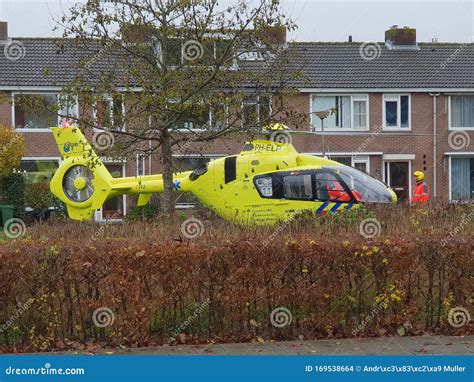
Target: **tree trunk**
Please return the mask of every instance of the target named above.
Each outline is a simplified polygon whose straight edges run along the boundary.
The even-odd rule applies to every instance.
[[[172,151],[169,132],[166,130],[162,133],[161,140],[162,163],[163,167],[163,178],[164,186],[163,193],[161,199],[161,209],[162,213],[171,218],[174,216],[174,195],[173,178],[172,155]]]

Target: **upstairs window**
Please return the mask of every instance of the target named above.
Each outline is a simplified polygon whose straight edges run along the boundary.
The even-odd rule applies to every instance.
[[[228,67],[233,65],[234,57],[234,49],[231,40],[220,40],[211,38],[207,38],[199,42],[192,39],[171,38],[159,44],[158,52],[164,65],[175,67],[185,64],[216,65],[219,64]]]
[[[261,126],[267,123],[271,115],[271,97],[268,95],[261,95],[253,97],[249,97],[243,101],[242,106],[242,116],[244,127],[251,128]]]
[[[312,126],[315,131],[328,130],[368,130],[368,95],[339,95],[335,96],[329,95],[313,95],[312,100]],[[320,117],[318,117],[317,112],[326,112],[330,113],[322,122]]]
[[[411,108],[409,95],[384,95],[383,100],[383,123],[385,129],[410,129],[410,112]]]
[[[102,129],[109,129],[122,130],[124,126],[124,116],[125,112],[123,96],[120,94],[112,96],[105,95],[100,99],[95,102],[93,110],[94,118],[94,122],[96,127]]]
[[[50,127],[63,126],[64,119],[76,119],[78,115],[78,105],[76,97],[69,97],[61,96],[56,93],[18,93],[13,95],[14,99],[13,113],[14,119],[14,124],[16,128],[25,129],[49,129]]]
[[[450,96],[450,127],[457,129],[474,129],[474,95],[459,95],[455,96]]]

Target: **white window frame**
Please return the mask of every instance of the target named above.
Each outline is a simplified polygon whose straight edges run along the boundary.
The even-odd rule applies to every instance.
[[[211,130],[214,131],[221,131],[221,129],[217,128],[214,124],[214,115],[213,110],[214,109],[210,108],[209,115],[209,125]],[[228,126],[229,120],[229,116],[228,109],[229,109],[228,105],[224,105],[224,123],[227,127]]]
[[[169,128],[168,131],[174,131],[178,132],[187,133],[202,132],[207,130],[208,129],[198,128],[179,128],[175,129],[173,128]],[[207,121],[208,126],[211,126],[211,120],[212,110],[210,106],[209,105],[209,109]],[[178,101],[176,100],[171,99],[167,102],[174,103],[175,103]],[[151,125],[151,121],[150,119],[150,123]]]
[[[158,57],[159,63],[163,63],[163,54],[164,50],[161,42],[157,41],[154,45],[154,49],[155,53]],[[192,61],[188,61],[184,59],[184,48],[183,44],[185,41],[181,39],[180,60],[181,65],[187,63],[192,64]],[[227,67],[224,66],[223,68],[227,68],[231,70],[234,70],[238,68],[238,62],[237,57],[238,55],[234,53],[234,57],[232,59],[232,63]],[[216,60],[217,49],[216,44],[217,41],[213,40],[213,56]],[[219,34],[213,33],[205,33],[203,37],[211,37],[219,36]],[[173,69],[178,68],[178,65],[169,65],[169,67]],[[232,40],[232,36],[227,39]]]
[[[368,156],[352,156],[351,163],[352,161],[351,166],[355,168],[355,164],[358,163],[364,163],[366,166],[366,173],[370,175],[370,157]]]
[[[138,177],[145,176],[146,174],[145,169],[146,171],[146,158],[145,154],[139,153],[137,153],[136,156],[136,176]],[[140,173],[140,159],[142,162],[142,170],[140,175]]]
[[[27,91],[23,92],[11,92],[12,104],[11,115],[12,121],[12,125],[16,127],[15,124],[15,96],[20,95],[55,95],[58,103],[59,103],[62,96],[61,92],[55,91]],[[33,128],[23,127],[14,129],[18,132],[36,132],[43,133],[45,132],[50,133],[50,128]],[[79,101],[77,96],[74,96],[75,102],[75,109],[76,118],[79,118]],[[50,126],[53,127],[61,127],[63,117],[57,115],[57,126]]]
[[[62,160],[62,158],[60,157],[28,157],[26,156],[21,158],[21,161],[33,161],[37,160],[48,161],[54,161],[58,163],[58,169],[61,164]],[[25,207],[25,211],[32,211],[32,208],[30,207]],[[54,208],[55,207],[50,207],[47,209],[53,210]]]
[[[464,93],[462,94],[457,94],[449,95],[448,100],[448,130],[457,131],[474,131],[474,126],[470,127],[456,127],[452,126],[451,120],[452,100],[452,96],[474,96],[474,94],[470,93]]]
[[[260,124],[260,97],[263,96],[267,96],[269,101],[269,107],[270,117],[272,114],[272,109],[273,99],[271,94],[258,94],[260,95],[253,96],[250,98],[255,97],[256,99],[255,104],[252,100],[250,103],[248,99],[244,99],[241,103],[241,114],[242,120],[241,125],[243,128],[244,124],[244,108],[248,102],[248,104],[256,105],[257,123],[258,124]]]
[[[310,96],[310,115],[311,131],[316,132],[320,132],[323,130],[321,128],[315,126],[314,121],[318,121],[320,120],[315,113],[317,112],[313,110],[313,98],[316,97],[350,97],[351,107],[351,114],[350,119],[351,123],[351,127],[347,128],[329,127],[324,126],[324,131],[335,132],[348,132],[369,131],[370,127],[370,99],[369,94],[361,94],[339,93],[312,93]],[[354,128],[354,101],[366,101],[366,127],[362,128]]]
[[[366,173],[370,175],[370,156],[368,155],[354,155],[348,154],[346,155],[342,153],[338,154],[339,153],[332,153],[329,155],[332,161],[333,160],[337,161],[336,159],[339,157],[350,157],[351,159],[351,167],[355,168],[355,164],[358,163],[365,163],[366,165],[367,172]]]
[[[389,173],[386,172],[385,168],[385,164],[388,163],[388,167],[390,167],[390,163],[393,162],[408,162],[408,184],[409,182],[408,198],[412,198],[412,172],[413,174],[412,167],[413,167],[412,163],[415,159],[383,159],[382,157],[382,182],[383,182],[389,187],[391,187]]]
[[[452,202],[457,202],[460,200],[458,199],[453,199],[452,194],[452,158],[474,158],[474,152],[470,153],[457,153],[453,154],[447,153],[444,154],[448,156],[448,193],[449,201]],[[466,202],[469,203],[470,201]]]
[[[114,112],[113,105],[113,98],[110,94],[106,94],[102,96],[102,100],[107,103],[109,110],[110,115],[109,116],[113,126],[114,120],[113,112]],[[106,126],[101,128],[97,128],[97,101],[95,101],[93,105],[93,117],[94,129],[93,127],[94,132],[107,130],[114,131]],[[122,104],[122,117],[125,122],[125,104],[124,96],[125,95],[121,94]],[[126,131],[124,122],[121,130],[116,131]]]
[[[411,118],[411,94],[384,94],[382,101],[382,122],[383,130],[392,131],[412,131]],[[397,101],[397,127],[386,126],[386,101]],[[408,127],[401,127],[401,96],[408,96]]]

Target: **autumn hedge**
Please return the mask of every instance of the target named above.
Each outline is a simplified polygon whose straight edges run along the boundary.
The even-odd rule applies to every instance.
[[[474,241],[469,226],[452,236],[428,230],[421,235],[413,228],[411,234],[385,234],[370,239],[343,230],[329,234],[319,232],[309,225],[300,222],[271,237],[272,230],[242,230],[215,224],[197,239],[187,239],[178,231],[166,234],[154,223],[139,223],[118,227],[107,227],[93,240],[87,237],[97,232],[100,226],[59,224],[30,229],[30,235],[0,244],[0,331],[0,339],[3,351],[41,351],[70,348],[81,348],[92,343],[96,346],[135,346],[216,341],[248,341],[256,338],[271,339],[320,338],[386,335],[412,335],[428,333],[464,334],[472,332],[472,325],[452,326],[447,316],[453,308],[462,308],[472,312],[472,288]],[[132,231],[129,237],[118,237],[119,232]],[[93,316],[100,311],[107,317]]]

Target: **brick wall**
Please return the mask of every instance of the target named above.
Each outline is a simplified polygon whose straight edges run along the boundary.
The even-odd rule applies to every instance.
[[[413,154],[417,157],[413,162],[412,170],[419,169],[424,171],[426,175],[426,180],[430,185],[433,193],[434,168],[437,168],[437,186],[438,196],[444,199],[448,198],[448,158],[444,153],[457,151],[448,145],[449,133],[453,134],[448,128],[448,96],[441,95],[437,99],[438,146],[436,161],[433,155],[433,97],[426,93],[411,94],[411,131],[401,132],[387,132],[378,130],[382,124],[382,104],[383,96],[379,93],[369,94],[370,128],[369,132],[353,133],[327,133],[325,137],[326,152],[337,153],[346,153],[357,152],[361,155],[368,152],[381,152],[385,154]],[[191,143],[183,148],[176,149],[179,154],[213,154],[226,155],[238,153],[241,149],[246,137],[229,139],[223,138],[210,143]],[[33,132],[24,132],[26,147],[25,157],[58,157],[59,154],[51,133]],[[289,123],[290,127],[294,128],[301,132],[292,135],[293,143],[299,152],[314,153],[322,152],[322,139],[321,134],[303,134],[310,131],[309,117],[303,122],[299,119]],[[310,115],[310,94],[301,93],[287,100],[287,104],[298,114]],[[372,155],[370,159],[371,175],[381,178],[383,161],[381,155]],[[11,105],[3,102],[0,106],[0,122],[11,125]],[[465,132],[470,140],[470,144],[459,151],[474,153],[474,131]],[[152,156],[152,173],[160,172],[159,152]],[[136,173],[136,165],[134,157],[127,165],[126,174],[133,177]],[[91,110],[80,110],[82,117]],[[150,173],[147,159],[146,168],[146,174]]]

